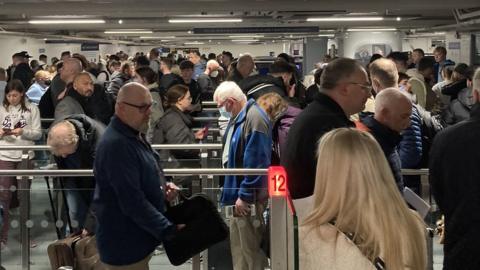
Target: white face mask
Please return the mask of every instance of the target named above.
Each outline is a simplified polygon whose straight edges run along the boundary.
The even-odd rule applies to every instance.
[[[210,77],[215,78],[217,77],[219,73],[218,70],[215,70],[210,73]]]
[[[219,108],[219,111],[220,115],[226,118],[230,119],[232,116],[230,112],[226,111],[226,110],[225,106],[223,106]]]

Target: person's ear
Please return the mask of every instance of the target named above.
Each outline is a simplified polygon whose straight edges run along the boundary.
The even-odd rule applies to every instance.
[[[479,103],[480,101],[480,95],[479,90],[473,89],[472,90],[472,94],[474,103]]]
[[[381,85],[379,81],[377,80],[379,79],[373,78],[372,81],[372,85],[373,89],[377,94],[381,89]]]

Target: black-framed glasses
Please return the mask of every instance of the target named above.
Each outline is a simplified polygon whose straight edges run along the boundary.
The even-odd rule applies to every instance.
[[[123,101],[122,102],[122,103],[136,108],[142,113],[144,113],[150,108],[154,105],[156,105],[156,101],[152,101],[151,103],[143,105],[138,105]]]
[[[352,84],[357,85],[361,88],[366,91],[371,92],[373,88],[372,87],[372,86],[368,84],[364,84],[355,82],[348,82],[348,84]]]

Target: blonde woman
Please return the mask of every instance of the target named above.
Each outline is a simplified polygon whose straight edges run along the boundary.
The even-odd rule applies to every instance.
[[[395,185],[394,179],[380,146],[370,134],[352,129],[340,128],[329,132],[322,137],[318,149],[318,158],[312,210],[301,225],[299,230],[300,248],[300,270],[315,269],[357,270],[368,269],[386,269],[390,270],[407,269],[426,270],[426,255],[425,228],[420,217],[408,208]],[[383,264],[385,268],[379,268],[373,264]]]
[[[273,129],[272,136],[273,142],[272,165],[280,164],[281,154],[285,151],[285,147],[289,130],[296,116],[299,115],[302,110],[298,108],[289,105],[282,96],[274,92],[270,92],[259,97],[256,101],[259,106],[266,112],[273,125]]]

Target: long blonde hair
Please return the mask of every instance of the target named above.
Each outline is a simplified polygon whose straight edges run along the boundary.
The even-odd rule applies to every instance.
[[[324,135],[319,144],[313,210],[305,220],[303,225],[318,226],[335,220],[335,225],[340,231],[354,233],[354,241],[360,249],[371,260],[380,256],[380,252],[388,270],[404,269],[408,267],[412,269],[426,269],[425,237],[425,233],[421,229],[418,218],[414,216],[407,206],[397,188],[390,168],[379,145],[369,133],[347,128],[341,128],[329,132]]]

